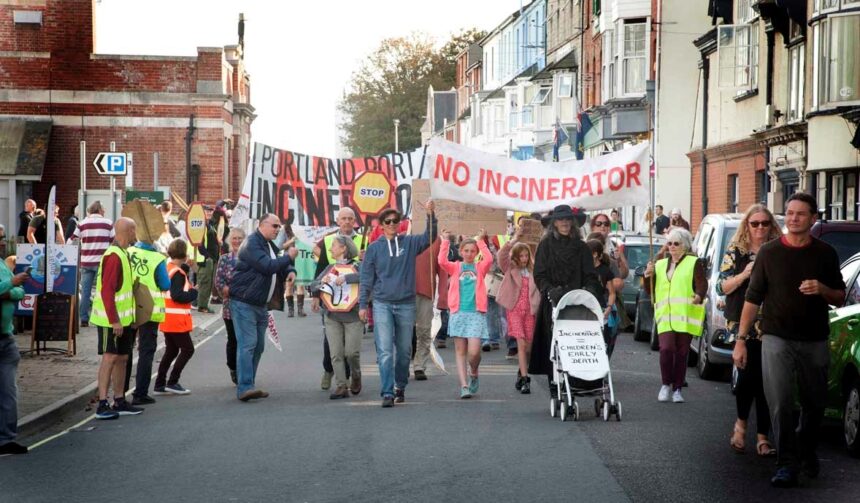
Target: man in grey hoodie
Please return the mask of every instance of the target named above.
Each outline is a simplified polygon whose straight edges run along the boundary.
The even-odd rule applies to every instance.
[[[378,217],[385,234],[368,246],[360,273],[360,306],[359,315],[362,321],[366,320],[369,301],[373,298],[373,313],[375,328],[375,342],[382,389],[383,407],[391,407],[396,403],[404,403],[412,350],[412,332],[415,320],[416,289],[415,284],[415,267],[417,255],[430,246],[436,236],[436,219],[433,215],[434,203],[430,199],[424,206],[428,216],[425,232],[421,235],[410,235],[398,236],[397,232],[401,217],[399,212],[392,208],[384,210]]]

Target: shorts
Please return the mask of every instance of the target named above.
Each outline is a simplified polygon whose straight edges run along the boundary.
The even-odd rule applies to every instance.
[[[110,354],[125,355],[132,355],[134,343],[136,333],[136,329],[129,327],[124,327],[122,335],[118,337],[113,335],[113,329],[109,327],[104,327],[98,326],[98,354],[101,355],[106,353]]]

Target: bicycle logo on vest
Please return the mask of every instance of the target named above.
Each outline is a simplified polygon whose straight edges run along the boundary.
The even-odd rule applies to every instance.
[[[129,262],[131,270],[138,276],[146,276],[150,273],[150,269],[148,265],[148,260],[135,254],[129,254]]]

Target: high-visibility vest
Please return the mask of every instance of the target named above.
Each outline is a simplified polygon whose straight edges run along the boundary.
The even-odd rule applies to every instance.
[[[115,255],[119,257],[121,263],[122,277],[122,284],[120,290],[116,293],[115,304],[119,320],[123,327],[127,327],[133,324],[135,305],[133,294],[133,277],[127,252],[116,245],[111,245],[105,252],[101,259],[97,275],[96,294],[93,302],[90,320],[94,325],[107,328],[111,327],[101,295],[102,289],[102,281],[104,260],[111,255]]]
[[[324,237],[325,250],[329,264],[334,264],[336,260],[331,253],[331,246],[334,240],[338,234],[337,232]],[[362,251],[362,244],[363,236],[357,233],[351,238],[359,252]],[[365,242],[365,248],[367,243]]]
[[[655,268],[656,277],[655,306],[655,313],[658,333],[664,333],[669,331],[690,334],[697,337],[702,335],[705,316],[705,308],[703,304],[695,305],[693,301],[695,294],[693,287],[694,271],[697,257],[687,255],[676,266],[671,281],[667,275],[668,257],[657,261]]]
[[[148,288],[153,301],[153,310],[149,321],[156,322],[162,322],[165,318],[165,303],[164,294],[157,285],[155,279],[156,269],[167,259],[161,253],[131,246],[128,249],[132,273],[137,280]],[[142,320],[135,320],[140,323]]]
[[[500,249],[505,246],[506,243],[511,240],[511,236],[510,236],[506,234],[500,234],[502,235],[497,235],[498,244]]]
[[[165,294],[165,320],[159,324],[159,330],[172,333],[183,333],[192,331],[191,303],[179,303],[172,300],[169,289]],[[184,279],[183,291],[190,291],[191,285],[185,273],[182,269],[169,261],[167,265],[169,275],[171,282],[175,274],[181,274]]]

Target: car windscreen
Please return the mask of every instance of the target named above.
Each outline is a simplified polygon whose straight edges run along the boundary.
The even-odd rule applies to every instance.
[[[631,271],[639,267],[644,267],[651,258],[651,254],[649,254],[649,244],[625,244],[625,256]],[[652,246],[654,256],[661,250],[661,246],[656,244]]]
[[[860,233],[839,231],[832,231],[821,235],[820,239],[829,244],[835,249],[839,257],[839,262],[841,263],[860,250]]]

